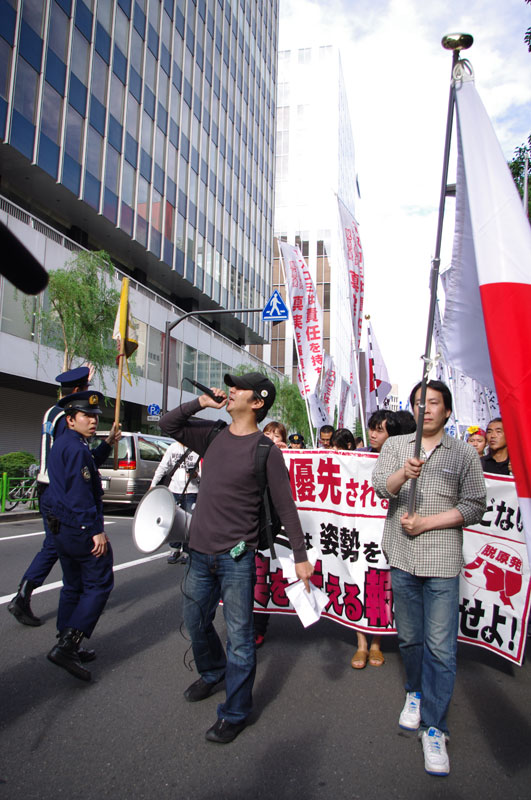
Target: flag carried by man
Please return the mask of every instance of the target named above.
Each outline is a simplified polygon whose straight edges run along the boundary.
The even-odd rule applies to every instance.
[[[122,283],[120,301],[118,308],[113,331],[112,338],[116,340],[119,353],[117,357],[118,366],[122,360],[122,368],[124,360],[127,372],[124,376],[131,386],[131,378],[128,360],[138,347],[138,342],[133,338],[132,333],[133,330],[130,317],[129,294],[129,278],[123,278]]]
[[[314,394],[323,364],[323,326],[322,313],[311,275],[300,249],[279,240],[279,245],[284,263],[286,284],[290,304],[299,368],[299,388],[302,396],[307,398]]]
[[[458,171],[457,198],[468,209],[470,237],[466,250],[470,255],[461,263],[462,270],[467,272],[466,285],[477,288],[467,295],[467,314],[454,314],[455,336],[461,343],[461,368],[464,373],[478,379],[488,387],[486,376],[491,367],[502,417],[526,535],[528,551],[531,557],[531,431],[527,412],[531,393],[531,230],[518,193],[490,121],[470,75],[457,80],[456,87],[460,167]],[[485,359],[478,365],[478,343],[466,319],[477,319],[481,308],[490,364]]]
[[[365,411],[367,418],[375,411],[384,407],[384,401],[391,389],[391,385],[387,369],[384,360],[373,331],[370,322],[368,322],[367,329],[367,344],[365,352],[365,376],[366,380],[365,395]]]

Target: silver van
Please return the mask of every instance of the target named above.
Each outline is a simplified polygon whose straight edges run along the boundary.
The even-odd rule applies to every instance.
[[[103,503],[137,505],[149,488],[156,469],[167,449],[175,440],[168,437],[132,432],[123,432],[118,445],[118,468],[114,470],[114,446],[105,462],[99,468],[104,492]],[[90,448],[94,449],[108,436],[108,432],[98,432],[90,442]]]

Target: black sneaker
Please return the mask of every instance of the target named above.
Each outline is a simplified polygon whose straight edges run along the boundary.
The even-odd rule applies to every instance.
[[[224,678],[220,678],[217,682],[209,683],[203,680],[203,678],[199,678],[187,688],[184,693],[184,698],[189,702],[196,702],[205,699],[211,695],[216,687]]]
[[[182,550],[178,549],[173,552],[171,556],[167,559],[167,563],[169,564],[173,564],[180,563],[179,560],[181,558],[182,554]]]
[[[246,721],[244,720],[238,723],[232,723],[223,718],[219,719],[216,722],[206,733],[206,739],[212,742],[224,744],[232,742],[246,726]]]

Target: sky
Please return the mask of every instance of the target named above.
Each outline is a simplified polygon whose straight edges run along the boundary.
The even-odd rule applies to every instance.
[[[507,161],[531,133],[531,56],[522,38],[531,23],[531,5],[521,0],[327,0],[280,0],[279,48],[286,49],[332,44],[339,46],[351,117],[361,198],[355,211],[359,223],[365,262],[365,307],[393,383],[397,383],[400,400],[406,399],[413,384],[421,379],[429,308],[429,273],[435,245],[452,61],[452,54],[440,45],[446,33],[465,32],[473,35],[475,44],[465,53],[474,70],[476,87],[490,117]],[[441,270],[449,265],[453,232],[454,201],[446,201]],[[455,182],[455,161],[452,157],[448,182]]]

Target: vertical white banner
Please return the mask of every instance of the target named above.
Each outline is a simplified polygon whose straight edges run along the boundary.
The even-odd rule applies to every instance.
[[[280,241],[279,245],[284,263],[287,292],[289,296],[295,340],[298,355],[299,367],[299,389],[303,397],[308,397],[314,393],[317,385],[323,364],[322,333],[323,328],[322,313],[316,294],[310,272],[299,248]]]
[[[338,197],[338,204],[341,226],[343,234],[343,242],[348,275],[349,295],[354,337],[358,350],[361,340],[363,304],[364,296],[364,268],[363,255],[357,222],[353,216]]]

